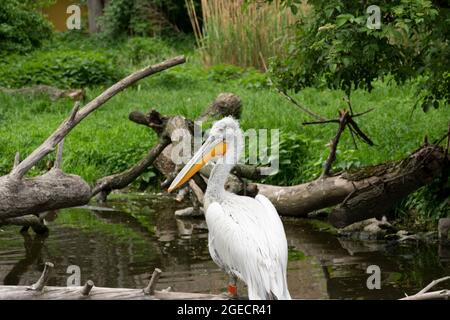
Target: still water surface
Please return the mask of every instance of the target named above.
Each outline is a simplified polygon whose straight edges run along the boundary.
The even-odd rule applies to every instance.
[[[0,228],[0,284],[11,285],[30,285],[38,279],[46,261],[54,262],[55,269],[48,285],[66,286],[69,274],[65,273],[69,265],[78,265],[81,271],[81,282],[91,279],[98,286],[137,288],[145,287],[155,266],[164,271],[156,289],[171,287],[176,291],[213,293],[218,294],[225,291],[227,278],[210,259],[207,246],[207,228],[203,219],[176,219],[173,211],[184,206],[171,198],[161,195],[147,195],[129,194],[117,196],[106,204],[108,211],[79,208],[61,210],[55,220],[49,223],[50,233],[47,237],[38,236],[31,232],[25,235],[19,233],[19,227],[11,226]],[[365,241],[343,240],[332,234],[323,222],[291,218],[283,220],[289,245],[288,283],[292,297],[304,299],[396,299],[417,292],[432,280],[450,274],[450,248],[432,244],[400,244],[377,241]],[[378,265],[381,270],[381,289],[369,290],[365,284],[369,276],[366,272],[368,265]]]

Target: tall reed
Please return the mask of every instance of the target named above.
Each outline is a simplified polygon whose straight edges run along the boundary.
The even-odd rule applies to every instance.
[[[219,63],[233,64],[243,67],[253,67],[264,71],[264,65],[270,57],[284,54],[287,40],[293,36],[294,30],[290,26],[294,23],[296,18],[289,9],[282,6],[280,0],[275,0],[270,3],[263,1],[252,1],[247,3],[243,0],[201,0],[202,13],[200,18],[196,11],[193,0],[186,0],[187,7],[203,62],[208,66]]]

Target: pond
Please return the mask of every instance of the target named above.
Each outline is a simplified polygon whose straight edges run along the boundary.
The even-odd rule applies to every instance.
[[[38,236],[31,231],[27,234],[19,234],[20,227],[10,226],[0,228],[0,284],[11,285],[30,285],[38,279],[46,261],[54,262],[55,268],[48,285],[67,286],[68,267],[73,265],[80,266],[82,284],[90,278],[98,286],[134,288],[142,288],[146,286],[153,270],[157,267],[164,271],[156,289],[171,287],[176,291],[220,294],[225,292],[228,278],[210,259],[207,244],[207,228],[203,219],[179,219],[174,216],[174,210],[187,206],[161,194],[119,194],[108,201],[103,210],[98,210],[94,207],[65,209],[59,212],[57,218],[49,223],[50,232],[48,236]],[[432,244],[415,243],[399,244],[394,242],[345,240],[337,237],[323,221],[290,218],[283,219],[289,246],[288,283],[292,297],[302,299],[397,299],[417,292],[432,280],[450,274],[450,248]],[[381,269],[381,288],[369,290],[367,286],[367,267],[375,264]],[[246,293],[242,285],[237,288],[242,295]]]

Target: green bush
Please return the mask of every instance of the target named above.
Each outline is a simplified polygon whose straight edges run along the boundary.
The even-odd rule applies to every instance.
[[[32,1],[2,0],[0,3],[0,56],[12,53],[19,53],[28,52],[37,47],[41,46],[42,42],[50,37],[52,33],[51,25],[36,8],[36,4]]]
[[[145,63],[158,62],[166,59],[173,55],[175,55],[173,51],[165,42],[158,38],[135,37],[128,40],[124,48],[125,52],[129,58],[130,61],[133,65]]]
[[[269,83],[267,75],[253,68],[244,69],[240,67],[233,65],[222,64],[218,64],[209,68],[208,75],[208,79],[218,82],[231,81],[236,81],[241,86],[248,89],[256,89],[265,88],[269,87]]]
[[[273,60],[272,69],[279,86],[288,89],[301,90],[307,87],[325,83],[329,88],[343,89],[348,94],[356,88],[371,89],[373,80],[391,75],[400,83],[420,75],[425,75],[423,98],[419,101],[425,110],[431,105],[438,106],[438,99],[450,99],[448,87],[450,71],[448,61],[450,54],[450,47],[447,40],[450,29],[450,12],[443,2],[426,0],[379,0],[371,2],[333,0],[328,1],[311,0],[307,2],[314,9],[296,24],[296,36],[289,45],[289,56]],[[379,29],[372,29],[367,26],[368,13],[366,11],[369,5],[378,5],[381,13],[381,25]],[[286,4],[294,0],[285,0]]]
[[[24,57],[16,56],[10,57],[2,64],[0,71],[0,86],[9,87],[20,87],[39,84],[51,85],[62,88],[76,88],[97,85],[108,85],[121,78],[121,74],[117,69],[113,62],[113,57],[99,52],[91,51],[67,50],[56,50],[48,52],[39,51]]]

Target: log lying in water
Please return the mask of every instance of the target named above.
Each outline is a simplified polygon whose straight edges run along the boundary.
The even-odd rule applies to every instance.
[[[0,300],[84,300],[88,299],[93,300],[192,300],[223,300],[227,297],[223,295],[219,295],[196,293],[174,292],[168,290],[156,291],[155,287],[161,274],[161,270],[156,268],[146,288],[141,289],[95,287],[93,281],[88,280],[84,286],[59,287],[51,286],[45,286],[51,275],[54,266],[51,262],[46,262],[42,275],[36,283],[30,286],[0,286]]]
[[[332,206],[339,205],[330,215],[330,222],[337,227],[344,227],[354,222],[373,217],[380,217],[393,207],[395,203],[419,188],[429,183],[441,174],[446,162],[445,157],[445,152],[441,147],[432,145],[424,145],[405,159],[375,166],[362,168],[350,173],[345,172],[339,175],[321,178],[311,182],[289,187],[276,186],[261,184],[256,184],[258,191],[270,199],[280,214],[292,216],[305,216],[310,212]]]
[[[153,295],[148,295],[141,289],[115,288],[97,287],[93,286],[88,295],[83,295],[84,286],[66,287],[47,286],[41,291],[27,290],[28,286],[0,286],[0,300],[223,300],[227,298],[222,295],[218,295],[198,293],[155,291]]]

